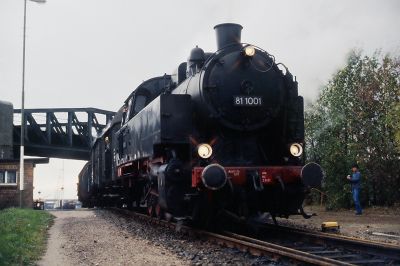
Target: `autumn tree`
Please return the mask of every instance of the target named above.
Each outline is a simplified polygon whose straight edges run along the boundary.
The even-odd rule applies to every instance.
[[[352,51],[349,55],[345,67],[337,72],[322,90],[316,102],[306,109],[306,148],[308,160],[319,162],[325,170],[326,176],[323,187],[327,195],[328,207],[349,207],[351,203],[350,185],[345,177],[349,172],[351,164],[358,162],[363,176],[362,185],[362,200],[365,205],[390,205],[400,201],[400,64],[400,58],[389,55],[381,55],[380,51],[370,56],[363,55],[362,51]]]

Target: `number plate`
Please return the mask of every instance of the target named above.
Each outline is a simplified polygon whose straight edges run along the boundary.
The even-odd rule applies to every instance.
[[[233,98],[234,106],[262,106],[262,97],[254,96],[234,96]]]

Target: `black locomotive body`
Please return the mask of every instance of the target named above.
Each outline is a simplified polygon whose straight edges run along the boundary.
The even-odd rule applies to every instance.
[[[215,53],[206,53],[198,46],[192,50],[187,62],[181,63],[174,74],[161,76],[144,82],[130,95],[102,135],[97,138],[93,146],[90,170],[82,174],[83,186],[79,185],[84,205],[118,205],[130,208],[146,207],[151,215],[163,216],[165,212],[174,217],[186,217],[205,226],[217,217],[226,216],[235,218],[252,217],[268,212],[273,216],[287,217],[292,214],[302,214],[307,217],[302,210],[302,203],[311,186],[318,186],[322,177],[322,170],[315,164],[304,165],[303,151],[304,133],[303,98],[298,95],[297,83],[289,71],[281,64],[276,64],[274,57],[262,49],[252,45],[241,43],[240,38],[242,26],[228,23],[215,26],[218,48]]]

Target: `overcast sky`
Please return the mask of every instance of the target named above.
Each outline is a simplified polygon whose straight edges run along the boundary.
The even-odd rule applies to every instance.
[[[309,101],[315,99],[319,89],[337,69],[343,66],[347,54],[353,48],[361,48],[369,54],[378,49],[400,55],[400,1],[335,0],[305,1],[235,1],[231,0],[219,1],[183,1],[75,0],[48,0],[44,5],[28,1],[27,9],[26,80],[26,108],[77,107],[93,107],[115,111],[132,90],[142,81],[165,73],[169,73],[187,58],[191,48],[197,45],[207,51],[214,51],[216,47],[213,25],[225,22],[235,22],[243,25],[242,41],[260,46],[275,56],[277,62],[283,62],[297,78],[301,94]],[[0,0],[0,100],[11,101],[15,108],[20,108],[23,20],[23,0]],[[64,197],[71,198],[76,196],[77,175],[85,162],[52,159],[49,165],[37,166],[35,174],[35,199],[39,190],[45,198],[59,196],[59,188],[64,184]]]

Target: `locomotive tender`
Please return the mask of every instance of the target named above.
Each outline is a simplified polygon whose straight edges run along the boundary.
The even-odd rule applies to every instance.
[[[322,171],[318,164],[311,163],[304,166],[304,109],[303,98],[298,95],[298,83],[284,65],[275,63],[275,58],[261,48],[241,42],[241,25],[230,23],[216,25],[217,52],[207,53],[197,46],[191,52],[187,62],[181,63],[173,74],[153,78],[144,82],[132,92],[106,129],[94,142],[91,159],[81,172],[79,179],[78,195],[84,206],[101,206],[118,205],[130,208],[145,207],[150,215],[161,217],[165,215],[190,219],[196,224],[207,226],[220,216],[240,219],[254,217],[267,212],[273,216],[286,217],[293,214],[301,214],[308,219],[302,208],[303,201],[310,188],[321,184]]]

